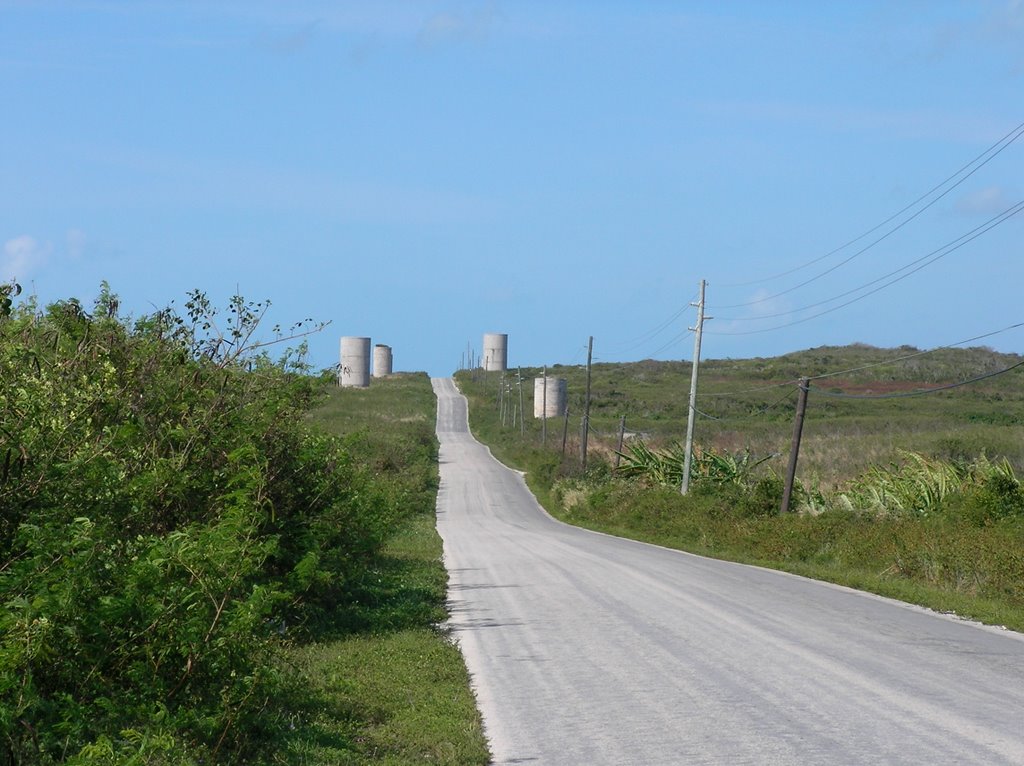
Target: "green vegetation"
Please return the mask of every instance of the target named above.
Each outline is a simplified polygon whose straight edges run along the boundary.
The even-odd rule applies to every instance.
[[[1022,358],[981,349],[946,350],[924,355],[909,347],[888,350],[860,346],[819,348],[774,359],[712,360],[702,366],[692,491],[686,498],[679,494],[690,366],[684,363],[599,364],[594,367],[588,471],[579,468],[579,417],[583,409],[584,369],[555,366],[547,373],[569,379],[570,424],[565,455],[561,454],[563,418],[548,421],[547,445],[540,445],[540,421],[527,418],[524,435],[499,415],[500,375],[471,370],[458,374],[459,384],[470,400],[472,429],[501,459],[526,471],[531,486],[551,513],[571,523],[703,554],[775,567],[868,590],[1017,629],[1024,628],[1024,491],[1017,477],[1024,466],[1024,394],[1020,370],[935,394],[890,399],[836,398],[826,394],[904,393],[971,378],[1018,364]],[[845,369],[846,373],[812,382],[793,511],[780,516],[783,472],[788,459],[797,378]],[[616,456],[617,426],[625,415],[627,435],[622,455]],[[524,380],[531,381],[541,370],[523,369]]]
[[[641,440],[634,440],[626,447],[626,451],[620,455],[619,473],[623,476],[639,478],[662,485],[680,487],[684,477],[685,455],[685,444],[675,443],[666,449],[654,450]],[[743,484],[755,469],[769,459],[752,460],[750,451],[746,450],[735,455],[718,453],[712,448],[698,448],[694,449],[691,458],[691,479],[698,481],[704,481],[716,484]]]
[[[460,656],[435,626],[443,617],[445,577],[432,527],[436,473],[429,381],[423,376],[398,381],[358,401],[334,390],[316,416],[344,437],[332,436],[312,423],[309,410],[324,399],[325,383],[308,374],[301,347],[274,361],[254,335],[267,306],[234,298],[223,315],[196,291],[180,313],[172,308],[132,321],[118,316],[117,298],[105,287],[90,313],[75,299],[39,309],[31,300],[15,306],[16,287],[5,286],[0,297],[0,706],[0,764],[225,763],[485,763],[487,757]],[[309,330],[297,325],[283,339],[297,338]],[[409,411],[394,414],[407,398]]]
[[[417,374],[375,380],[371,389],[329,389],[327,399],[309,415],[320,427],[343,436],[343,442],[370,475],[387,476],[395,499],[408,513],[349,596],[346,611],[334,626],[343,630],[296,647],[292,657],[305,671],[323,712],[303,731],[291,739],[291,762],[307,764],[387,764],[394,766],[428,763],[478,765],[489,763],[489,753],[461,654],[438,625],[448,616],[445,610],[447,574],[441,561],[442,547],[434,525],[437,470],[434,425],[436,402],[427,375]]]

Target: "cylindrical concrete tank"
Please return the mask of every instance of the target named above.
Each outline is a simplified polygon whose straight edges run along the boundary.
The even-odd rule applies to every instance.
[[[376,344],[373,350],[373,377],[380,378],[388,376],[392,374],[393,358],[391,347],[383,344]]]
[[[547,418],[560,417],[565,415],[567,403],[567,381],[563,378],[535,378],[534,387],[534,418]],[[545,382],[547,390],[545,395]]]
[[[483,349],[484,371],[507,371],[507,348],[508,334],[485,333],[483,337]]]
[[[343,387],[368,387],[370,382],[370,337],[342,337],[340,343],[340,359],[339,384]]]

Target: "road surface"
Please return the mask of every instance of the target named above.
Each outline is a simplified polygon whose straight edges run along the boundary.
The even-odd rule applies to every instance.
[[[769,570],[718,561],[578,529],[553,520],[538,505],[519,474],[504,467],[468,433],[465,401],[450,379],[436,379],[441,467],[438,520],[450,577],[451,626],[471,673],[495,764],[609,765],[721,764],[1024,764],[1024,641],[1020,634],[973,624],[886,599]]]

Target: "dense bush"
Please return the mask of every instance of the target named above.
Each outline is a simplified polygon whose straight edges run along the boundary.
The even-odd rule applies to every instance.
[[[303,425],[303,414],[316,399],[320,383],[302,372],[301,349],[274,362],[254,334],[267,306],[234,298],[222,316],[200,292],[191,293],[182,313],[172,308],[132,321],[118,316],[117,299],[105,286],[91,313],[73,299],[40,309],[31,301],[16,307],[8,286],[0,303],[0,763],[242,761],[257,750],[267,731],[287,725],[291,681],[279,652],[297,626],[336,604],[387,535],[401,499],[381,487],[336,439],[312,433]],[[310,330],[300,324],[284,336],[274,328],[278,341],[299,337]]]

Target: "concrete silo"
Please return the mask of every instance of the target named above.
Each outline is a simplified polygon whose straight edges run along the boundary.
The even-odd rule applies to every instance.
[[[343,387],[368,387],[370,382],[370,338],[347,336],[340,339],[340,359],[339,384]]]
[[[505,371],[508,369],[507,364],[507,351],[508,335],[496,333],[485,333],[483,337],[483,349],[484,371]]]
[[[565,378],[542,377],[534,379],[534,418],[541,418],[561,417],[565,415],[567,404],[567,382]]]
[[[373,351],[373,367],[372,376],[375,378],[380,378],[388,376],[392,374],[393,366],[393,356],[391,347],[383,344],[375,344]]]

